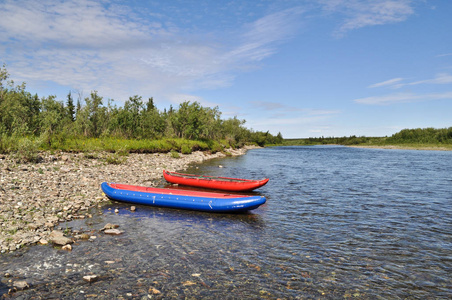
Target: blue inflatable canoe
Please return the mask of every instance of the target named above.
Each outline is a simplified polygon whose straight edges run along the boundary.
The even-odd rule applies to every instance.
[[[113,200],[154,206],[174,208],[193,210],[215,212],[238,212],[251,210],[255,209],[266,202],[265,196],[251,196],[232,194],[228,194],[177,189],[159,188],[148,187],[102,182],[101,187],[108,198]]]

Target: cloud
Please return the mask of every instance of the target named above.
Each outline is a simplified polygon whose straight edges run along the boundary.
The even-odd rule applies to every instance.
[[[356,99],[353,101],[360,104],[375,105],[387,105],[401,103],[421,102],[437,100],[444,99],[452,99],[452,92],[447,92],[443,93],[434,93],[418,95],[413,93],[399,93],[382,96],[378,96]]]
[[[409,83],[405,85],[410,85],[429,84],[452,84],[452,75],[445,73],[441,73],[436,75],[436,77],[432,79],[423,80],[410,83]]]
[[[338,13],[345,16],[345,19],[335,33],[335,36],[340,37],[344,36],[348,31],[370,26],[389,24],[403,21],[413,14],[414,10],[412,6],[413,0],[329,0],[323,0],[320,2],[323,6],[324,11],[331,13]]]
[[[238,37],[243,43],[225,55],[224,60],[241,58],[246,60],[259,61],[271,55],[275,52],[275,45],[287,38],[292,34],[295,27],[292,25],[297,23],[296,19],[306,11],[300,7],[292,7],[292,8],[270,14],[259,19],[252,23],[247,25],[245,33]]]
[[[452,53],[444,53],[446,54],[441,54],[435,56],[438,57],[452,56]]]
[[[447,73],[438,73],[435,78],[422,80],[411,82],[406,83],[400,82],[404,79],[402,78],[396,78],[392,79],[382,82],[373,84],[367,87],[370,88],[386,87],[395,88],[400,88],[406,86],[412,86],[424,84],[452,84],[452,75],[451,75]]]
[[[370,85],[369,88],[374,88],[388,86],[392,86],[397,83],[403,80],[403,78],[395,78],[393,79],[392,79],[382,82]]]
[[[139,94],[146,96],[165,96],[169,102],[176,98],[170,95],[187,94],[190,90],[205,89],[213,89],[231,85],[237,73],[253,69],[258,62],[274,54],[277,50],[279,45],[293,33],[297,23],[297,17],[304,11],[300,8],[288,9],[257,17],[254,21],[246,24],[238,24],[234,30],[220,31],[205,29],[202,36],[172,22],[171,17],[154,12],[150,12],[144,15],[125,5],[113,4],[109,1],[77,0],[62,1],[54,0],[29,1],[25,0],[6,0],[0,3],[0,57],[6,61],[9,73],[35,87],[44,86],[49,82],[86,92],[97,90],[103,97],[124,100],[132,95]]]

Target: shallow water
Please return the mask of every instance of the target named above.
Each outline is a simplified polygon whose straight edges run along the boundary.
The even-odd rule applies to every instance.
[[[70,253],[47,246],[39,246],[0,256],[0,269],[11,274],[12,278],[1,278],[0,295],[10,288],[9,280],[25,279],[31,286],[29,290],[15,292],[12,296],[28,300],[33,297],[79,299],[91,297],[104,298],[165,298],[220,299],[266,298],[335,299],[341,298],[364,299],[444,299],[452,297],[452,152],[404,150],[360,149],[335,146],[279,147],[251,150],[244,156],[212,160],[187,170],[192,173],[248,178],[270,177],[270,182],[255,193],[267,196],[267,203],[247,214],[215,214],[138,206],[136,212],[130,212],[128,204],[115,203],[92,212],[95,217],[60,225],[98,236],[94,241],[78,242]],[[119,236],[106,236],[98,231],[107,223],[119,224],[124,233]],[[99,275],[99,281],[92,283],[85,283],[81,277],[89,274]]]

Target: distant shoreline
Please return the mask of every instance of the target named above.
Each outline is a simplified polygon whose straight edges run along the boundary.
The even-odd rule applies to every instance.
[[[412,145],[414,146],[406,145],[347,145],[347,147],[362,148],[384,149],[388,149],[407,150],[419,150],[440,151],[452,151],[452,148],[445,147],[441,146],[435,147],[437,146],[420,146]]]

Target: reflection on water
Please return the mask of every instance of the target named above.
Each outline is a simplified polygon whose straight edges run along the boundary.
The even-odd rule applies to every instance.
[[[266,299],[340,299],[446,299],[452,297],[452,187],[452,152],[363,149],[331,147],[279,147],[253,150],[244,156],[209,161],[200,166],[189,169],[188,173],[260,179],[269,176],[270,182],[256,192],[266,196],[268,203],[251,212],[243,214],[216,214],[140,206],[132,213],[129,205],[116,202],[99,210],[94,210],[92,219],[74,221],[63,225],[86,232],[98,238],[75,244],[72,253],[41,245],[0,257],[0,268],[12,274],[14,280],[25,279],[32,284],[31,289],[14,294],[19,297],[66,298],[141,298],[150,296],[154,298],[231,299],[255,298]],[[98,231],[107,223],[119,224],[124,233],[118,236],[108,236]],[[96,273],[100,280],[90,284],[83,281],[82,276]],[[9,289],[7,280],[3,278],[0,293]]]

